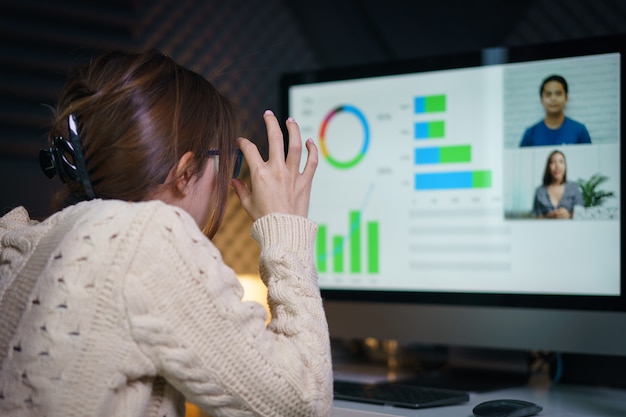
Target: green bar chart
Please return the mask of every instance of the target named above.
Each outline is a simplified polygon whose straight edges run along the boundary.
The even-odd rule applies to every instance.
[[[319,224],[316,245],[316,262],[319,273],[324,273],[328,272],[357,274],[361,273],[376,274],[380,272],[379,245],[379,221],[363,221],[361,211],[353,210],[348,213],[346,226],[343,233],[330,234],[328,226],[324,224]]]
[[[468,170],[466,165],[474,162],[472,145],[465,143],[458,144],[446,143],[451,141],[446,131],[445,116],[448,106],[446,94],[419,96],[414,98],[414,114],[421,119],[414,123],[414,138],[416,145],[414,152],[414,164],[421,170],[414,176],[414,190],[419,191],[425,191],[469,189],[483,189],[492,187],[492,173],[488,170]],[[460,166],[460,168],[444,171],[438,169],[428,172],[428,166],[445,166],[453,167]],[[442,142],[441,146],[430,146],[432,138]]]
[[[417,96],[414,100],[414,111],[416,114],[425,113],[445,112],[447,104],[446,94],[436,94],[438,95]]]

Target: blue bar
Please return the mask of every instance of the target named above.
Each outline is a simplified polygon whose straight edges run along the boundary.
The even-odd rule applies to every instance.
[[[431,148],[420,148],[415,150],[415,164],[432,164],[440,162],[440,148],[436,147]]]
[[[469,189],[473,188],[473,173],[469,171],[463,172],[429,173],[415,174],[415,189],[418,190],[453,189]]]
[[[414,112],[417,113],[424,113],[426,110],[426,98],[424,97],[416,97],[414,103]]]
[[[429,137],[429,122],[417,122],[419,123],[415,123],[415,136],[414,134],[415,139],[428,139]]]

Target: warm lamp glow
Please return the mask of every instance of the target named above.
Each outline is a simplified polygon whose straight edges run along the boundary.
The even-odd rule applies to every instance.
[[[266,309],[268,313],[268,321],[270,316],[270,312],[267,300],[267,288],[258,275],[252,274],[240,274],[238,278],[243,288],[244,292],[242,299],[242,301],[254,301],[263,305]]]

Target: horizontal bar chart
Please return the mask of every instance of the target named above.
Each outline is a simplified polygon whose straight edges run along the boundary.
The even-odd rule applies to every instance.
[[[442,94],[437,95],[419,96],[414,98],[414,112],[417,114],[437,112],[442,112],[446,110],[446,96]]]
[[[439,147],[417,148],[415,151],[415,162],[417,165],[428,164],[435,164],[456,163],[471,162],[471,155],[472,153],[470,145],[460,145],[456,146],[447,146]]]
[[[491,177],[491,171],[484,170],[480,171],[466,171],[444,172],[439,172],[419,173],[415,175],[415,190],[434,190],[457,189],[468,189],[487,188],[491,187],[492,178]]]
[[[472,145],[465,143],[457,144],[458,138],[453,138],[454,142],[450,144],[446,127],[447,113],[447,96],[443,94],[414,96],[414,113],[422,119],[413,122],[415,146],[413,152],[413,164],[420,172],[414,174],[414,190],[419,191],[427,191],[473,189],[486,189],[492,187],[492,172],[488,170],[474,170],[474,165],[467,167],[469,163],[475,164]],[[453,165],[456,169],[448,171],[439,170],[437,165]],[[433,139],[445,144],[439,146],[422,146]],[[425,172],[426,166],[431,166],[432,170]]]
[[[414,138],[423,140],[424,139],[439,139],[445,137],[445,122],[438,120],[436,121],[431,121],[419,122],[415,123],[414,128]]]

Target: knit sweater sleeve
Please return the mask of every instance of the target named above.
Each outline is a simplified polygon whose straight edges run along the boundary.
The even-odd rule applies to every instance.
[[[146,230],[126,278],[125,289],[131,334],[141,350],[154,365],[156,371],[193,403],[212,416],[324,416],[329,414],[332,401],[332,375],[328,331],[323,310],[312,253],[312,245],[316,230],[315,224],[302,217],[274,214],[258,219],[253,226],[252,235],[261,245],[260,273],[268,288],[268,300],[273,314],[270,324],[266,325],[267,314],[263,306],[255,302],[241,302],[243,291],[232,269],[224,264],[218,251],[184,212],[169,207],[157,211],[151,227]]]

